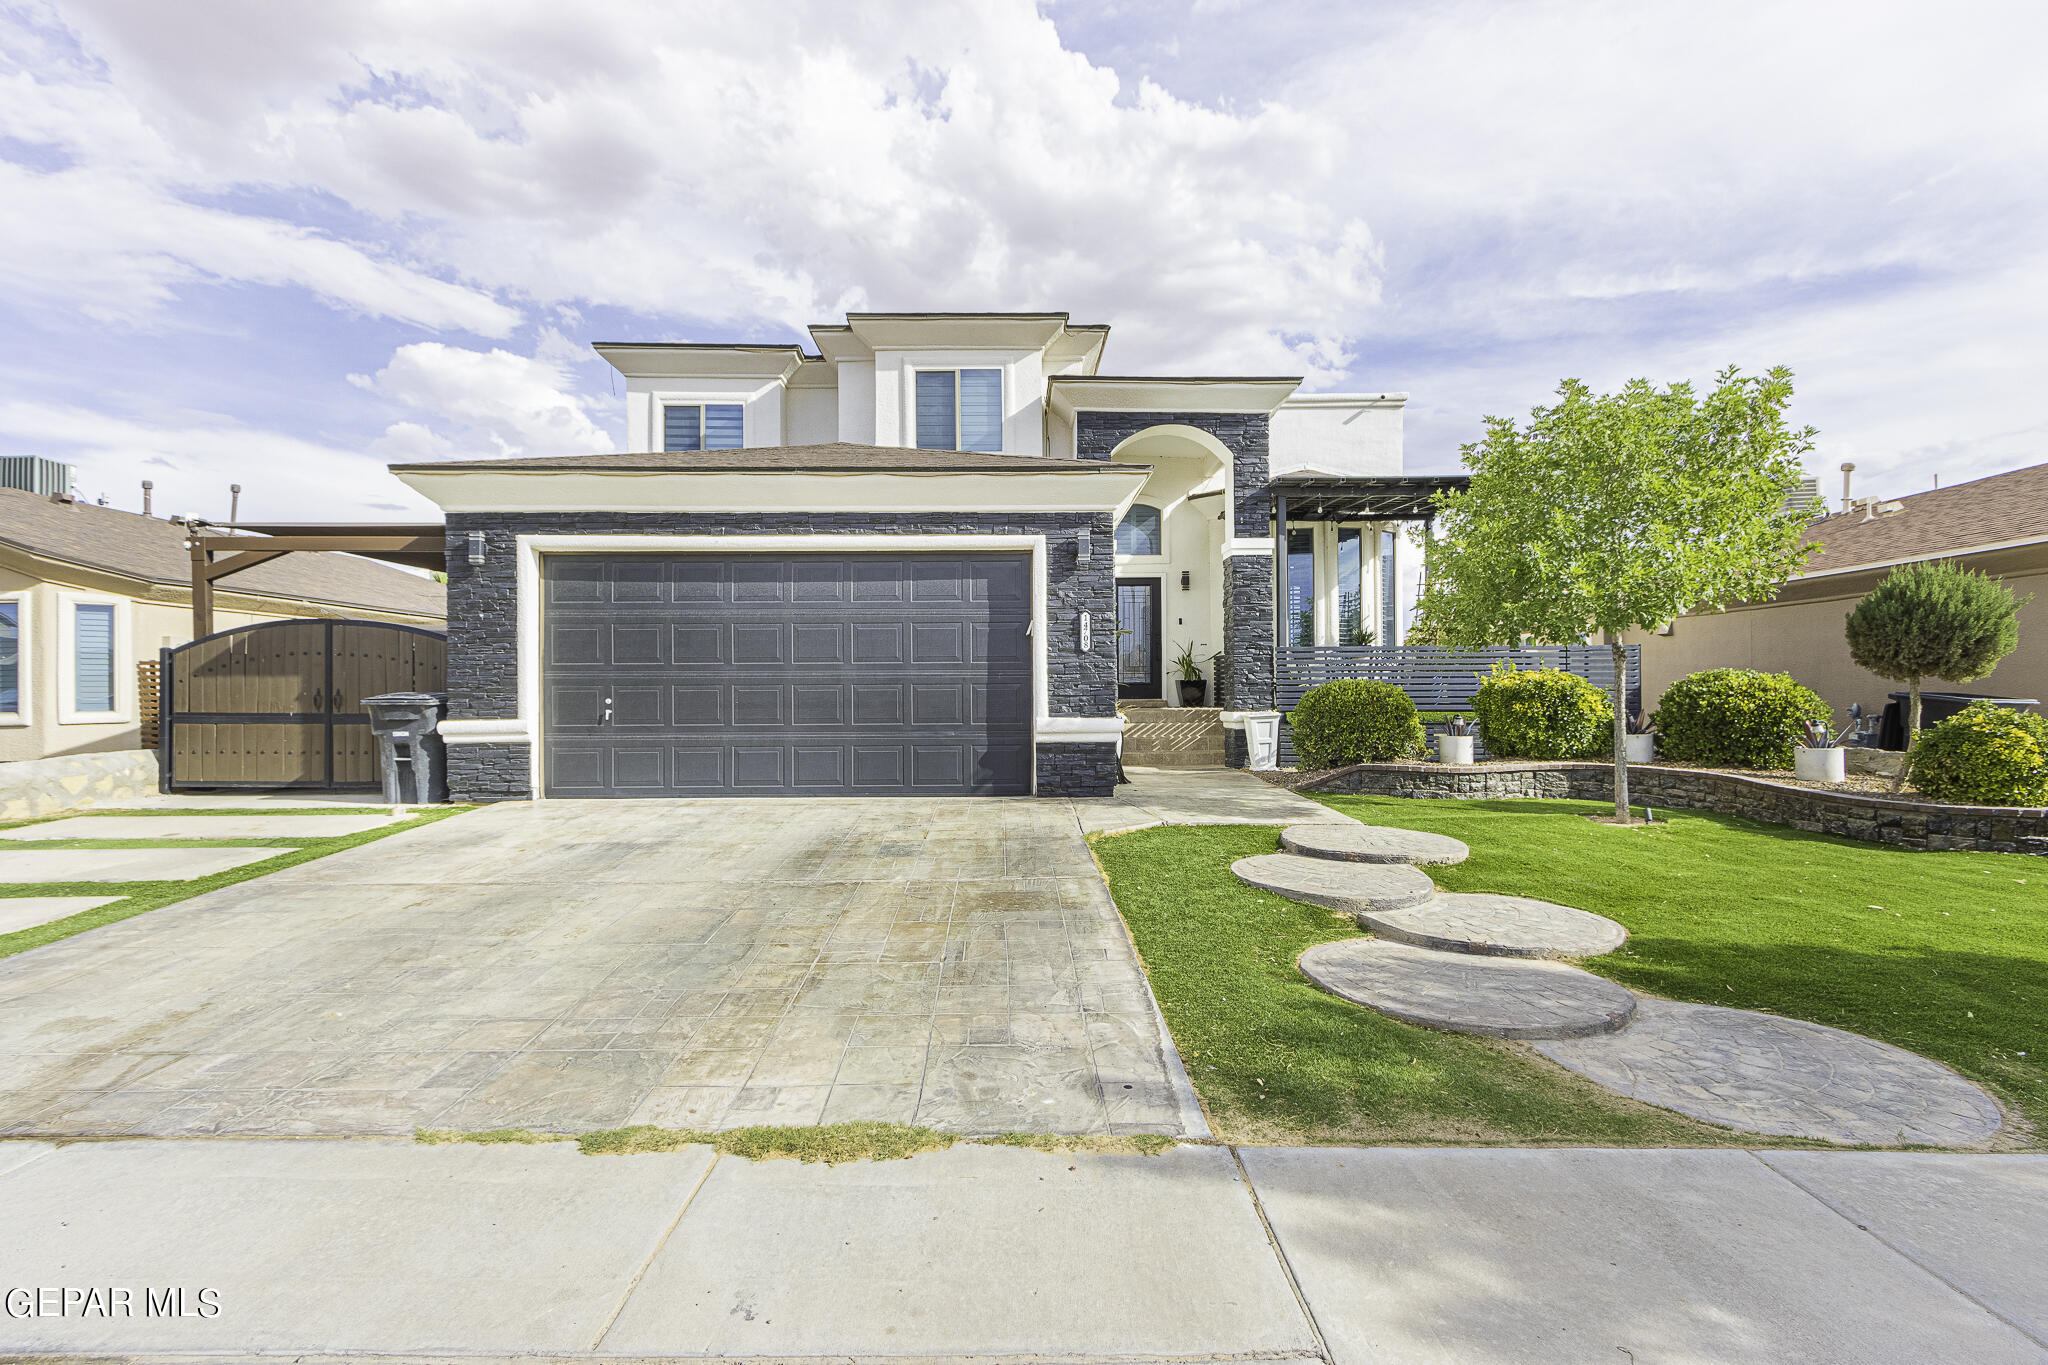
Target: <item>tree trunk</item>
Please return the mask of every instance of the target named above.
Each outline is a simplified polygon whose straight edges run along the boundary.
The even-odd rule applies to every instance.
[[[1616,818],[1625,823],[1630,819],[1626,742],[1627,728],[1626,701],[1626,647],[1617,640],[1610,640],[1613,668],[1612,694],[1613,706],[1614,809]]]
[[[1922,714],[1921,677],[1917,675],[1909,679],[1909,696],[1905,726],[1906,746],[1900,769],[1894,780],[1894,793],[1902,791],[1908,777],[1913,753],[1917,746]]]

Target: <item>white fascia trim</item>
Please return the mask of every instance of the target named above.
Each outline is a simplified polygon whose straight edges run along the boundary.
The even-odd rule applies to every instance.
[[[397,477],[449,513],[520,512],[675,512],[742,513],[783,511],[891,513],[952,512],[1107,512],[1120,516],[1142,488],[1151,470],[1105,463],[1088,471],[914,473],[853,471],[845,473],[732,472],[728,473],[532,471],[402,472]]]
[[[1270,413],[1278,409],[1299,385],[1300,380],[1288,378],[1227,379],[1112,377],[1057,375],[1047,378],[1049,396],[1063,417],[1078,411],[1138,411],[1232,413]]]
[[[1223,711],[1219,713],[1220,723],[1227,729],[1243,730],[1247,712],[1235,711]]]
[[[1031,625],[1034,728],[1048,716],[1047,540],[1041,534],[981,534],[863,533],[771,535],[523,534],[516,537],[517,716],[503,723],[525,726],[529,746],[531,795],[540,800],[545,787],[541,738],[542,696],[542,583],[540,558],[543,554],[808,552],[891,553],[929,551],[1028,552],[1031,558]]]
[[[1345,409],[1368,408],[1399,408],[1404,406],[1410,396],[1404,392],[1384,393],[1330,393],[1294,394],[1281,402],[1281,408],[1330,408]]]
[[[1224,542],[1221,551],[1222,556],[1226,558],[1251,555],[1260,555],[1271,556],[1275,554],[1275,538],[1227,538]]]
[[[1122,717],[1041,717],[1034,722],[1034,738],[1041,743],[1105,743],[1119,741],[1126,724]]]
[[[0,712],[0,727],[9,728],[27,727],[34,722],[32,686],[36,670],[34,664],[37,657],[32,632],[34,588],[0,592],[0,602],[11,602],[17,607],[16,622],[17,633],[16,676],[17,701],[15,710]]]
[[[533,739],[532,728],[526,720],[517,717],[509,719],[460,719],[442,720],[437,731],[448,745],[528,742]]]

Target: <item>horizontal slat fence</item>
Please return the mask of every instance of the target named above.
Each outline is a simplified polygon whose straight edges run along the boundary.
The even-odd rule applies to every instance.
[[[1559,669],[1582,676],[1605,692],[1612,688],[1613,667],[1609,646],[1544,646],[1459,650],[1419,646],[1336,646],[1279,650],[1276,708],[1289,713],[1308,690],[1323,683],[1345,679],[1364,679],[1389,682],[1401,687],[1422,712],[1468,710],[1479,683],[1502,662],[1518,669]],[[1625,693],[1630,714],[1641,709],[1641,666],[1639,645],[1626,647]],[[1283,767],[1296,763],[1290,727],[1281,726],[1279,761]]]
[[[153,658],[137,662],[137,693],[139,722],[139,748],[154,749],[158,747],[160,734],[159,677],[159,662]]]

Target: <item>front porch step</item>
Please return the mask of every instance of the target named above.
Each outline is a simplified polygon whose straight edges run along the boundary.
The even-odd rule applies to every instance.
[[[1122,752],[1125,765],[1162,768],[1206,768],[1224,766],[1224,730],[1220,720],[1221,710],[1210,708],[1169,708],[1160,703],[1121,702],[1125,723]]]

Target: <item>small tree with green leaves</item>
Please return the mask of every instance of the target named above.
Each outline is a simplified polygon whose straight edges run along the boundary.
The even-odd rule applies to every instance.
[[[1987,675],[2017,644],[2017,611],[2032,598],[2018,599],[1998,580],[1947,561],[1931,561],[1895,568],[1847,617],[1845,632],[1853,662],[1879,676],[1908,684],[1907,747],[1909,754],[1919,742],[1922,681],[1926,676],[1961,684]]]
[[[1616,818],[1628,821],[1624,631],[1659,627],[1682,613],[1717,609],[1733,601],[1769,599],[1811,552],[1799,542],[1805,518],[1786,506],[1815,432],[1786,425],[1793,378],[1782,366],[1756,378],[1730,367],[1702,399],[1687,382],[1659,388],[1639,378],[1612,395],[1597,395],[1577,379],[1562,382],[1554,405],[1534,408],[1526,425],[1489,416],[1484,439],[1461,450],[1472,481],[1468,490],[1438,496],[1438,534],[1425,538],[1425,580],[1418,608],[1419,636],[1457,647],[1579,642],[1595,631],[1608,634],[1614,661],[1612,742]]]

